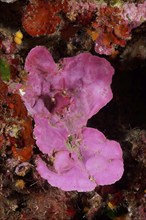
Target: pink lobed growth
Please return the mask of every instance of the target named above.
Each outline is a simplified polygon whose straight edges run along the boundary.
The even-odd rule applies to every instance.
[[[115,141],[111,141],[105,138],[103,134],[97,130],[92,128],[83,128],[79,134],[75,136],[68,134],[64,127],[62,129],[63,133],[56,135],[56,129],[50,126],[47,119],[36,119],[37,125],[34,132],[39,148],[42,152],[48,153],[49,157],[52,162],[52,166],[47,166],[47,164],[40,158],[37,159],[37,170],[41,176],[48,181],[51,185],[59,188],[66,191],[70,191],[74,190],[81,191],[89,191],[94,190],[97,185],[107,185],[112,184],[121,178],[124,168],[123,169],[122,151],[119,144]],[[43,133],[45,127],[49,132],[46,138],[46,133]]]
[[[57,64],[54,61],[51,55],[46,48],[39,45],[30,51],[26,59],[25,66],[25,70],[29,72],[28,78],[24,90],[26,94],[22,97],[28,110],[33,116],[38,115],[41,117],[45,117],[49,118],[52,125],[57,127],[62,121],[71,133],[75,133],[82,127],[86,125],[88,119],[92,117],[95,114],[112,99],[112,92],[110,87],[114,70],[110,63],[106,59],[91,55],[90,53],[82,53],[74,57],[65,58]]]
[[[51,185],[66,191],[70,191],[74,190],[81,191],[89,191],[94,190],[97,185],[106,185],[114,183],[121,178],[124,169],[123,167],[122,152],[120,146],[117,142],[106,139],[102,133],[95,129],[85,127],[88,119],[98,112],[104,106],[112,99],[112,92],[110,87],[114,70],[107,60],[94,56],[89,53],[82,53],[74,57],[65,58],[56,65],[51,55],[45,47],[38,46],[31,50],[26,59],[25,66],[25,70],[29,72],[23,91],[22,97],[29,112],[34,118],[35,123],[34,134],[37,145],[42,153],[47,155],[47,160],[43,161],[39,156],[36,161],[37,169],[42,178],[46,179]]]

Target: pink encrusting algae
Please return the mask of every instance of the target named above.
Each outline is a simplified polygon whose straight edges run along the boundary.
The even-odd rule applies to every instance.
[[[34,134],[37,145],[42,153],[47,155],[47,162],[38,157],[36,161],[37,169],[40,175],[52,185],[66,191],[76,190],[79,191],[89,191],[94,190],[97,185],[106,185],[114,183],[121,178],[124,169],[123,166],[122,151],[119,143],[106,139],[104,135],[96,129],[86,127],[87,121],[112,99],[112,92],[110,87],[114,70],[110,64],[106,59],[95,56],[89,53],[82,53],[76,56],[64,59],[57,64],[53,60],[52,56],[46,48],[42,46],[37,46],[30,51],[26,59],[25,66],[25,70],[29,72],[26,82],[22,89],[23,93],[22,98],[29,112],[33,116],[35,123]]]

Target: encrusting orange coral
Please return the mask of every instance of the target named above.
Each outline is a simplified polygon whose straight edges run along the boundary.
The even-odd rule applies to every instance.
[[[67,9],[67,0],[61,1],[62,0],[57,0],[53,2],[47,2],[43,0],[34,0],[28,4],[24,10],[22,21],[22,23],[23,27],[28,34],[34,37],[34,36],[38,36],[43,35],[50,34],[54,33],[57,29],[61,22],[61,17],[57,14],[60,13],[62,11],[66,11]]]

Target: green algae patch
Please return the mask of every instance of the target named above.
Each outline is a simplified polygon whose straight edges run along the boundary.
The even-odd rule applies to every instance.
[[[10,79],[10,67],[8,63],[5,59],[0,59],[0,74],[3,81],[9,81]]]

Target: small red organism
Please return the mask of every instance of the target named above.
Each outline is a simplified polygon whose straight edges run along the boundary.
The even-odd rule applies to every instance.
[[[67,215],[71,217],[74,217],[76,213],[76,211],[72,208],[68,208],[67,211]]]
[[[14,146],[12,146],[12,151],[14,158],[17,158],[15,159],[22,161],[20,162],[24,162],[30,160],[31,157],[33,153],[33,147],[31,146],[25,147],[22,149],[17,148]]]
[[[30,118],[26,118],[24,121],[23,118],[20,122],[20,126],[23,128],[19,131],[19,137],[21,137],[22,141],[19,141],[19,139],[13,138],[11,136],[11,141],[13,157],[23,162],[30,160],[31,157],[33,153],[33,149],[34,141],[32,137],[32,122]]]
[[[114,30],[115,35],[119,38],[124,39],[130,38],[129,37],[129,29],[127,24],[125,23],[120,22],[122,23],[115,25]]]
[[[34,36],[38,36],[43,35],[50,34],[54,33],[61,22],[61,18],[59,15],[59,14],[62,10],[64,13],[67,9],[67,1],[65,0],[66,1],[57,0],[53,2],[52,1],[47,2],[44,0],[34,0],[28,4],[24,10],[22,21],[22,24],[25,30],[29,35]]]

